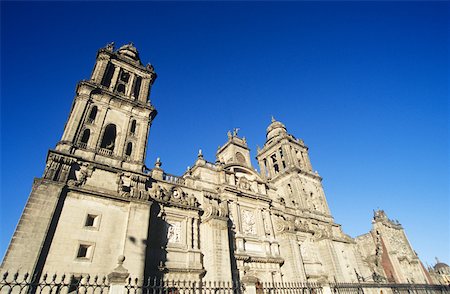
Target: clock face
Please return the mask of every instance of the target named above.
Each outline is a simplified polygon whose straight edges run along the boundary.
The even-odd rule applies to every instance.
[[[236,154],[236,159],[239,163],[243,164],[247,163],[246,162],[245,158],[242,153],[238,152]]]

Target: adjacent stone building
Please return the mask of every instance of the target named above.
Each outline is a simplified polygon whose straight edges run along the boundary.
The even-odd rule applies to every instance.
[[[226,142],[217,150],[215,163],[206,161],[200,151],[193,166],[179,177],[165,173],[159,158],[151,170],[144,166],[149,130],[157,113],[150,100],[150,90],[156,78],[154,67],[141,64],[138,52],[131,43],[116,50],[111,44],[99,50],[91,79],[78,83],[72,107],[61,139],[54,150],[49,151],[43,177],[34,181],[32,191],[2,264],[2,269],[26,271],[34,274],[51,273],[106,275],[114,268],[119,255],[127,256],[124,265],[133,277],[222,281],[240,280],[245,276],[254,276],[262,281],[277,282],[326,281],[355,282],[382,278],[397,282],[431,282],[398,223],[388,220],[382,211],[375,213],[374,228],[369,234],[353,239],[343,232],[340,225],[335,223],[328,206],[319,174],[313,170],[305,143],[290,134],[282,123],[273,119],[267,129],[265,145],[256,152],[260,173],[252,165],[246,140],[238,135],[237,129],[229,133]]]

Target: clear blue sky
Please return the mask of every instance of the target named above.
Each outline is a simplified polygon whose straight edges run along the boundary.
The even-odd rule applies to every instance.
[[[414,248],[425,263],[432,264],[435,256],[450,264],[449,141],[449,2],[231,2],[227,3],[101,2],[1,2],[1,192],[0,257],[5,251],[30,191],[33,178],[42,176],[47,150],[54,147],[62,134],[78,81],[89,78],[97,50],[113,40],[119,45],[133,41],[139,50],[143,61],[154,65],[158,75],[152,94],[152,101],[159,112],[150,132],[147,166],[152,167],[156,157],[161,157],[165,171],[179,175],[195,161],[198,149],[202,148],[207,160],[214,161],[217,146],[226,142],[226,131],[238,126],[252,149],[252,156],[256,156],[256,146],[264,144],[266,128],[272,114],[287,126],[289,132],[303,139],[309,147],[312,165],[322,176],[326,195],[336,222],[342,224],[344,231],[354,237],[370,230],[373,209],[385,209],[388,216],[401,221]]]

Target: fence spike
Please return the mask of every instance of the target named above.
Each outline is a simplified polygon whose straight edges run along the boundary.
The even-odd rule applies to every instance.
[[[20,272],[16,272],[13,277],[14,281],[16,281],[18,277],[19,273]]]
[[[8,271],[7,271],[3,273],[3,280],[7,280],[6,279],[9,274]]]

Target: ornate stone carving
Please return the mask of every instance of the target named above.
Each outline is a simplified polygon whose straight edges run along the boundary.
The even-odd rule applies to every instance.
[[[249,180],[243,176],[238,179],[238,187],[244,190],[248,190],[251,191],[251,186]]]
[[[229,216],[228,203],[225,201],[221,201],[218,197],[217,195],[211,194],[207,194],[206,196],[205,194],[204,205],[204,218],[207,219],[213,217],[225,218]]]
[[[75,174],[75,179],[72,179],[68,181],[68,185],[78,187],[84,185],[86,182],[87,178],[91,176],[94,170],[94,167],[85,162],[84,162],[80,164],[79,165],[79,170],[74,172]]]
[[[152,198],[159,201],[166,202],[170,202],[179,204],[187,206],[198,207],[198,202],[195,196],[192,194],[189,195],[183,191],[180,187],[174,186],[169,190],[168,190],[161,185],[157,183],[153,183],[152,187],[148,191],[148,195]]]
[[[50,180],[63,182],[67,181],[69,174],[70,168],[75,161],[75,159],[58,154],[52,153],[48,157],[44,174],[44,178]]]
[[[245,210],[243,210],[242,213],[242,229],[245,234],[255,235],[257,234],[256,229],[256,225],[255,216],[253,211]]]
[[[117,193],[122,197],[130,197],[132,191],[131,180],[129,174],[125,174],[120,172],[120,173],[117,174]]]
[[[168,224],[167,239],[169,243],[181,243],[181,222],[174,222]]]
[[[301,231],[305,232],[309,231],[309,225],[307,221],[300,218],[296,218],[294,222],[295,224],[295,228],[297,231]]]

